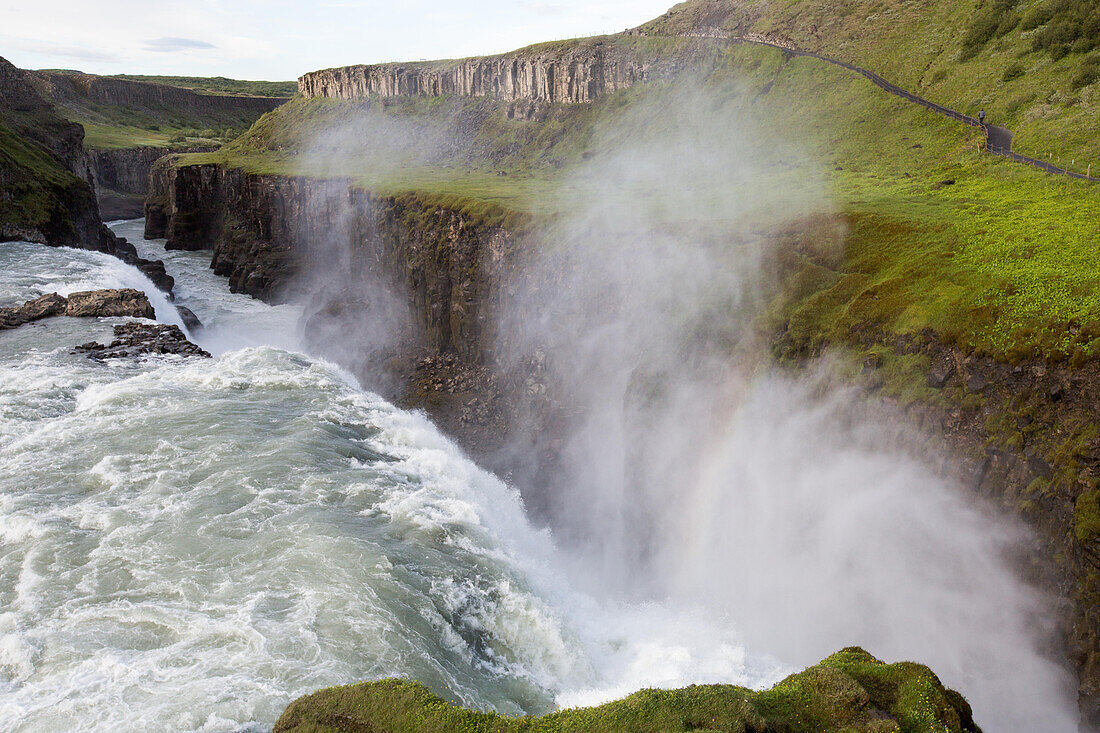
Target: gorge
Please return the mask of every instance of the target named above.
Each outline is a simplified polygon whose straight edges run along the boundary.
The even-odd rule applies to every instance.
[[[143,290],[158,321],[48,317],[0,332],[0,728],[274,731],[432,730],[1091,731],[1100,723],[1096,543],[1100,542],[1099,319],[1093,297],[1096,187],[982,155],[983,131],[940,118],[814,59],[729,41],[748,32],[869,66],[954,109],[973,103],[955,47],[938,50],[919,79],[883,49],[941,8],[946,28],[962,12],[946,0],[886,9],[888,27],[802,1],[791,6],[696,0],[625,34],[545,44],[494,57],[336,68],[302,75],[295,98],[248,101],[251,127],[208,145],[146,146],[86,157],[78,128],[56,112],[80,76],[0,69],[0,143],[17,142],[0,169],[0,307],[103,288]],[[1096,97],[1088,85],[1069,103],[1013,121],[1025,149],[1053,125],[1077,125]],[[144,218],[105,225],[104,186],[144,198]],[[990,66],[1021,57],[1030,37],[1011,29],[991,42]],[[1058,58],[1003,82],[1006,95],[1031,76],[1068,85]],[[1066,166],[1088,159],[1089,143],[1065,135]]]

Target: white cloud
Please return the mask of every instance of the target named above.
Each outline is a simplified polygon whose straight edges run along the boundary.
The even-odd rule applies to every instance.
[[[217,46],[208,42],[194,39],[175,37],[163,37],[152,39],[146,42],[143,49],[156,52],[177,52],[191,50],[198,50],[213,49]]]

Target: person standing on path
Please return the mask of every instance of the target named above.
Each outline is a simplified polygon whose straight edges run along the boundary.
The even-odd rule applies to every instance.
[[[978,117],[980,125],[984,126],[985,114],[984,109],[979,111]]]

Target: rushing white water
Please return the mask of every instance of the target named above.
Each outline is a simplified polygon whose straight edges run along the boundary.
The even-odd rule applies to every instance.
[[[625,605],[579,594],[559,570],[563,563],[548,534],[530,527],[517,493],[470,462],[422,416],[397,409],[359,387],[339,368],[295,351],[297,311],[234,295],[208,270],[209,253],[166,253],[155,243],[141,243],[137,224],[115,225],[148,255],[162,257],[177,282],[177,296],[207,324],[194,338],[217,355],[214,360],[159,357],[98,363],[71,351],[76,344],[109,337],[114,319],[51,319],[0,334],[0,731],[267,730],[290,699],[320,687],[382,676],[409,675],[466,704],[516,713],[600,701],[646,686],[718,681],[760,686],[788,671],[769,657],[748,654],[729,619],[674,604]],[[101,254],[15,243],[0,245],[0,304],[17,303],[45,292],[123,286],[139,287],[154,297],[159,320],[179,322],[170,304],[135,270]]]

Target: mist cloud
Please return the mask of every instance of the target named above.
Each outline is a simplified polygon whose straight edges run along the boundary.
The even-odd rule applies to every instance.
[[[1018,580],[1007,554],[1028,540],[1025,530],[982,506],[942,470],[947,456],[921,454],[903,418],[838,384],[827,359],[796,376],[775,370],[760,325],[792,246],[836,257],[844,248],[845,226],[833,210],[821,170],[781,129],[755,112],[746,94],[683,81],[651,85],[646,95],[593,131],[585,160],[561,176],[549,225],[528,234],[505,283],[494,344],[495,366],[513,397],[511,442],[498,462],[510,465],[532,512],[550,526],[576,580],[593,596],[613,601],[703,606],[711,619],[727,619],[752,652],[801,667],[845,646],[860,645],[889,660],[921,660],[972,699],[979,721],[994,730],[1074,730],[1069,675],[1044,655],[1054,629],[1038,620],[1052,602]],[[376,388],[387,385],[387,361],[396,354],[420,347],[398,246],[405,246],[385,216],[363,216],[375,202],[347,180],[309,183],[319,229],[301,232],[311,266],[304,277],[314,341]],[[332,126],[308,144],[298,159],[305,173],[384,180],[411,169],[461,163],[472,154],[468,128],[456,119],[409,117],[365,104],[355,119]]]

